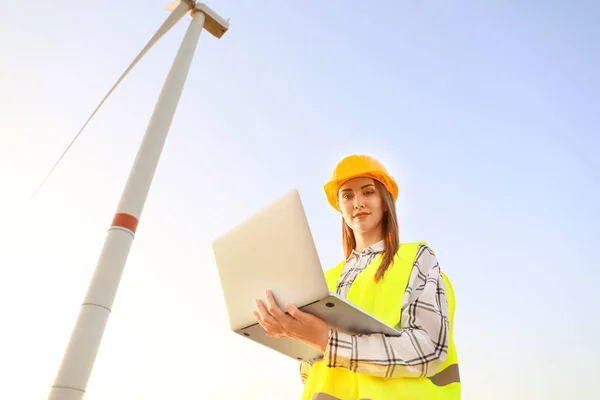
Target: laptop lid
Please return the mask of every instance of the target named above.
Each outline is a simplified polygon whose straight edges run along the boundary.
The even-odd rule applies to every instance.
[[[257,323],[253,313],[256,309],[255,300],[260,299],[265,302],[265,290],[271,289],[282,310],[286,302],[292,303],[300,307],[327,297],[328,290],[323,271],[298,189],[292,189],[214,240],[212,247],[227,311],[231,330],[238,331]]]

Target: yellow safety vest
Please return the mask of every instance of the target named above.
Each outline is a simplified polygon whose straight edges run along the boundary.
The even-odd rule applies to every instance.
[[[455,304],[454,293],[451,284],[446,275],[442,273],[445,286],[449,309],[448,315],[450,324],[448,353],[444,363],[435,375],[427,378],[385,378],[351,372],[345,368],[328,368],[323,360],[316,362],[309,371],[305,384],[302,400],[367,400],[459,400],[461,387],[458,371],[458,360],[453,338],[453,324]],[[381,256],[376,257],[357,277],[348,292],[347,299],[369,313],[391,326],[397,326],[401,318],[401,307],[403,299],[403,290],[399,289],[407,287],[418,248],[425,242],[401,244],[393,264],[387,271],[384,278],[378,283],[374,283],[374,276],[381,262]],[[330,292],[335,292],[344,266],[344,261],[325,273]]]

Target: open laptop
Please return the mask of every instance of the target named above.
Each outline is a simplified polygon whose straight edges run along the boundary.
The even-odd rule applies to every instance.
[[[329,291],[298,190],[294,189],[288,192],[213,241],[212,246],[227,310],[231,331],[297,360],[308,361],[323,354],[302,342],[287,338],[278,339],[268,337],[253,315],[256,308],[255,299],[260,299],[266,304],[265,290],[270,289],[282,310],[287,302],[326,321],[330,327],[352,334],[359,333],[383,333],[398,336],[398,331],[371,316],[335,293]]]

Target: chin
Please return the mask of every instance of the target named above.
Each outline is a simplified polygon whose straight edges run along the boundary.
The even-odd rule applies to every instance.
[[[352,227],[352,229],[355,233],[359,233],[364,234],[368,233],[376,229],[378,227],[376,226],[368,226],[357,224],[356,225]]]

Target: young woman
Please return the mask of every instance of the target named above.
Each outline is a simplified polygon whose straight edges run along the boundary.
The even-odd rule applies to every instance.
[[[378,161],[368,156],[354,155],[344,159],[336,166],[331,181],[324,186],[329,203],[342,215],[342,233],[346,259],[325,273],[330,290],[338,293],[379,319],[398,330],[398,336],[389,336],[382,334],[354,335],[331,329],[324,321],[289,304],[282,310],[276,304],[272,294],[267,291],[266,304],[257,299],[255,317],[270,337],[289,337],[306,343],[322,352],[324,356],[309,363],[302,363],[300,369],[304,387],[303,400],[366,399],[378,400],[441,399],[460,400],[460,382],[457,356],[453,339],[454,294],[448,278],[442,273],[433,251],[424,242],[400,244],[395,204],[398,194],[397,184]]]

